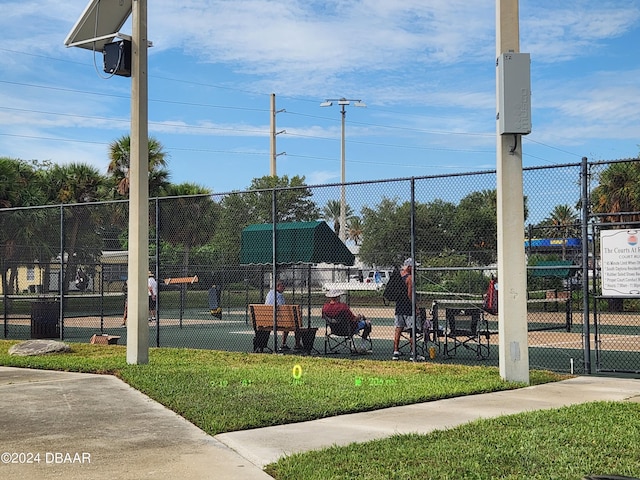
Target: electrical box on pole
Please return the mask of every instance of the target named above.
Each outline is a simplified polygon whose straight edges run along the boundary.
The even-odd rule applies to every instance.
[[[526,135],[531,133],[531,97],[530,74],[530,55],[526,53],[518,53],[511,52],[502,54],[497,58],[498,78],[499,83],[498,114],[499,134],[519,134]]]
[[[131,41],[127,40],[123,40],[105,44],[103,52],[104,56],[104,71],[110,74],[128,77],[131,77]]]

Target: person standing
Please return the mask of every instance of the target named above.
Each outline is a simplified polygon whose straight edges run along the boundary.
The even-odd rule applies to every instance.
[[[148,287],[149,309],[149,322],[156,322],[156,302],[158,290],[158,285],[156,280],[152,271],[148,271]]]
[[[121,327],[126,327],[127,318],[128,314],[128,288],[127,281],[124,281],[122,289],[124,296],[124,304],[123,321]]]
[[[265,301],[265,305],[285,305],[285,298],[283,294],[285,287],[283,282],[279,280],[276,283],[275,289],[270,290],[267,295]],[[282,345],[280,350],[285,351],[289,351],[290,349],[287,344],[288,334],[289,332],[285,330],[282,333]],[[296,335],[295,341],[295,345],[294,349],[297,350],[301,349],[299,338]]]
[[[392,359],[397,361],[400,357],[399,346],[401,335],[403,330],[412,328],[415,320],[415,313],[413,310],[412,295],[413,283],[412,274],[413,258],[408,258],[404,261],[401,273],[402,278],[405,283],[407,292],[407,296],[402,296],[396,303],[395,309],[394,332],[394,338],[393,345],[394,349]],[[417,360],[424,360],[424,356],[417,356]],[[411,335],[410,340],[413,352],[413,338]],[[409,360],[413,360],[412,356]],[[417,262],[415,265],[418,266]]]

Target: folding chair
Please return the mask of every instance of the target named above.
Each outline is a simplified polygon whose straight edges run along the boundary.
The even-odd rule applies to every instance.
[[[425,342],[426,312],[424,308],[419,308],[419,314],[417,320],[415,332],[416,336],[415,341],[415,351],[417,356],[421,356],[426,358],[426,354],[427,350]],[[402,331],[401,334],[399,346],[399,352],[403,355],[412,355],[411,341],[413,334],[413,328],[410,326]]]
[[[489,345],[490,333],[488,329],[488,322],[484,318],[483,311],[478,308],[463,309],[457,308],[447,308],[445,311],[446,325],[445,332],[444,353],[447,358],[453,356],[457,353],[457,349],[461,347],[475,352],[478,359],[488,358],[490,349]]]
[[[325,322],[325,354],[347,351],[352,354],[365,353],[372,350],[372,343],[371,338],[363,339],[360,337],[366,345],[364,352],[356,346],[354,336],[359,337],[359,335],[355,335],[352,322],[344,317],[332,318],[322,315]]]

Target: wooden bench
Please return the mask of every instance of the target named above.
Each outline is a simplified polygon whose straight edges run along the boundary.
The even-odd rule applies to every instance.
[[[296,337],[301,339],[303,347],[305,351],[310,351],[313,346],[313,342],[317,328],[303,328],[302,323],[301,305],[278,305],[276,313],[276,331],[281,331],[294,332]],[[256,334],[254,341],[254,352],[259,351],[263,351],[267,346],[270,332],[274,331],[273,305],[255,304],[249,304],[249,310],[253,327]],[[313,333],[313,340],[307,333]]]
[[[302,327],[302,318],[300,305],[279,305],[277,308],[276,331],[291,331],[298,332]],[[273,330],[274,325],[273,312],[273,306],[261,304],[250,304],[249,308],[254,330]]]
[[[197,274],[196,276],[190,277],[184,277],[168,278],[164,279],[164,284],[167,285],[175,285],[190,284],[197,283],[199,280]]]

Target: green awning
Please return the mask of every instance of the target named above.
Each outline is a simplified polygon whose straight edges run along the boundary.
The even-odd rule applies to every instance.
[[[280,223],[276,224],[276,241],[277,245],[276,264],[321,263],[340,264],[350,266],[354,265],[355,258],[353,254],[324,221],[315,221],[313,222],[300,222]],[[273,260],[272,238],[273,240],[273,224],[254,224],[246,227],[242,232],[241,241],[240,264],[271,264]]]
[[[532,275],[535,277],[552,277],[567,278],[575,274],[577,270],[570,268],[565,268],[572,266],[573,262],[570,260],[557,260],[555,261],[540,261],[530,267],[532,270]]]

